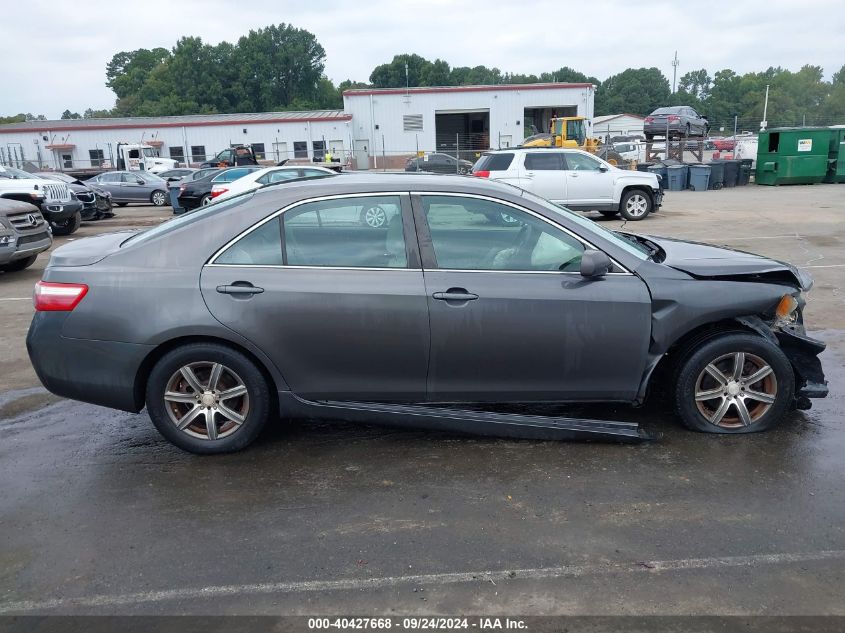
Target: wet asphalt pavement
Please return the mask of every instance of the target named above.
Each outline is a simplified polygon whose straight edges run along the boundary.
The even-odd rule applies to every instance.
[[[794,412],[776,431],[744,437],[707,436],[682,430],[659,401],[637,412],[626,407],[594,406],[566,410],[596,418],[635,420],[661,437],[656,442],[628,445],[498,440],[335,423],[298,421],[270,428],[244,453],[208,458],[183,453],[158,436],[145,413],[134,415],[52,398],[37,386],[17,383],[0,396],[0,613],[196,613],[353,614],[406,613],[617,614],[845,614],[845,330],[835,327],[813,333],[830,344],[823,357],[832,395],[807,412]],[[838,289],[824,301],[842,308]]]

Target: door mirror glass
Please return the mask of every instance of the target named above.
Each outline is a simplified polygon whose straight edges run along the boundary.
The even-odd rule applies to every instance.
[[[603,276],[611,271],[612,265],[611,260],[605,252],[588,249],[583,252],[580,262],[580,273],[583,277],[590,278],[595,278]]]
[[[604,172],[606,172],[610,169],[605,165],[600,165],[599,167],[599,171]]]
[[[142,185],[146,183],[145,182],[143,179],[137,177],[136,182],[138,185]]]

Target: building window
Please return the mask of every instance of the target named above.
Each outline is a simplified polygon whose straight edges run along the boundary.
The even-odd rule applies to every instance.
[[[178,147],[169,147],[169,157],[179,163],[184,163],[184,148],[180,146]]]
[[[73,161],[71,153],[61,153],[61,159],[63,168],[73,168]]]
[[[321,161],[325,158],[325,141],[313,141],[313,154],[314,160]]]
[[[91,165],[91,167],[102,167],[104,160],[104,151],[101,149],[95,149],[93,150],[89,150],[89,154]]]
[[[308,158],[307,142],[294,142],[293,146],[294,148],[294,158]]]
[[[257,160],[265,160],[265,147],[264,143],[251,143],[251,146]]]
[[[421,114],[403,115],[403,128],[405,132],[419,132],[423,131],[423,115]]]
[[[206,160],[206,152],[204,146],[191,146],[191,162],[202,162]]]

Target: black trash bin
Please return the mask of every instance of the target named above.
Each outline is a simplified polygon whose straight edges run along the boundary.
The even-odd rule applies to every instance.
[[[721,189],[724,185],[724,165],[723,161],[717,160],[709,163],[711,168],[710,179],[708,188],[716,190]]]
[[[752,172],[752,159],[741,159],[739,168],[737,186],[743,186],[749,184],[751,172]]]
[[[650,167],[656,163],[644,162],[639,162],[636,166],[636,170],[640,172],[646,172],[650,171],[649,168]]]
[[[722,161],[724,165],[724,188],[733,187],[737,185],[739,175],[740,161],[736,159],[727,159]]]

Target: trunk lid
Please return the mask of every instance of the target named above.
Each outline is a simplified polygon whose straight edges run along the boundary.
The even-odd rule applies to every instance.
[[[121,244],[129,237],[138,231],[129,230],[112,233],[108,233],[69,242],[61,246],[52,252],[48,267],[72,267],[92,265],[102,260],[111,254],[119,250]]]

